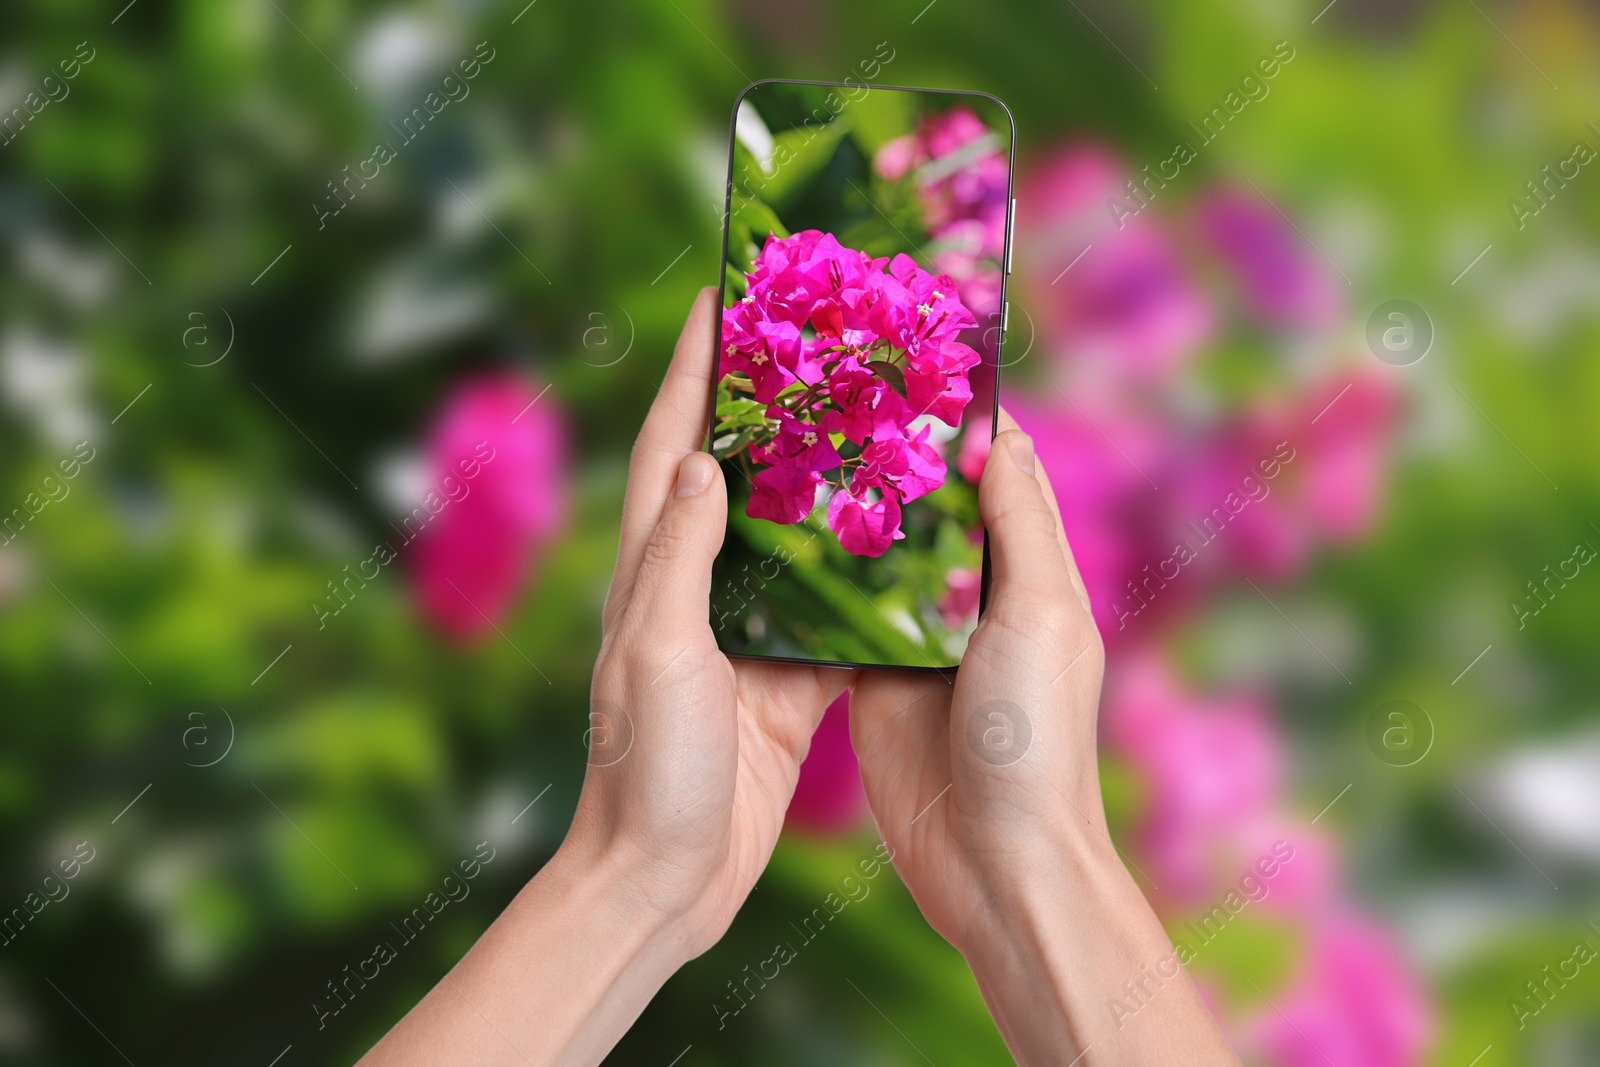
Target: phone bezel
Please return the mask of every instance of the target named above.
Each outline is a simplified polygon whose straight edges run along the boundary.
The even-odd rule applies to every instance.
[[[723,303],[726,292],[738,109],[752,91],[763,85],[782,84],[834,88],[860,88],[849,83],[782,78],[767,78],[751,82],[736,96],[730,120],[727,175],[722,220],[722,236],[714,343],[711,349],[709,414],[702,450],[712,454],[716,415],[715,401],[720,363]],[[885,85],[868,87],[869,91],[883,91],[982,97],[999,106],[1010,126],[1007,156],[1007,221],[1001,259],[999,303],[1001,320],[995,345],[993,403],[991,414],[991,441],[998,431],[1000,383],[1007,312],[1007,285],[1011,271],[1016,209],[1015,190],[1016,125],[1011,109],[997,96],[980,90],[941,89]],[[938,674],[942,676],[959,669],[959,662],[949,666],[867,663],[735,652],[724,649],[718,648],[731,659],[816,666]],[[987,607],[991,576],[990,551],[985,527],[980,582],[979,619]]]

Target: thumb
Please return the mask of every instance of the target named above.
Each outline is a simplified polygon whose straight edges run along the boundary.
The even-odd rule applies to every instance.
[[[709,609],[713,562],[723,543],[727,509],[727,495],[719,464],[708,453],[697,451],[683,456],[660,518],[646,542],[630,606],[648,626],[675,627],[692,618],[709,626]]]
[[[994,439],[979,485],[979,505],[987,535],[991,569],[991,603],[1009,606],[1080,606],[1062,551],[1057,517],[1046,498],[1038,474],[1032,439],[1018,428],[1004,431]]]

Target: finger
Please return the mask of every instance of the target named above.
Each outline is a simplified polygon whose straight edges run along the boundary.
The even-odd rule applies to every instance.
[[[949,681],[936,675],[918,676],[886,671],[862,672],[852,688],[850,711],[851,740],[859,761],[863,784],[882,832],[886,834],[906,829],[951,780],[951,749],[948,737],[952,690]],[[912,779],[908,788],[900,780]]]
[[[733,664],[741,697],[740,706],[755,709],[760,719],[761,732],[778,744],[794,758],[796,777],[799,764],[808,751],[813,736],[827,708],[849,685],[854,673],[846,669],[807,666],[802,664],[739,660]]]
[[[681,457],[658,521],[640,550],[641,557],[632,595],[627,601],[627,625],[641,627],[639,632],[656,645],[672,644],[663,637],[692,625],[705,629],[709,638],[709,609],[713,562],[723,542],[728,499],[719,465],[708,453],[692,451]]]
[[[1056,605],[1064,601],[1083,607],[1071,580],[1057,514],[1051,509],[1038,476],[1032,440],[1019,429],[1007,429],[995,438],[979,484],[979,506],[986,530],[991,566],[990,603],[1032,604],[1043,601]]]
[[[717,290],[711,286],[700,291],[677,343],[673,357],[632,451],[622,517],[617,564],[603,616],[608,625],[631,594],[645,545],[660,520],[683,456],[701,448],[709,427]]]
[[[1067,565],[1069,578],[1086,611],[1093,614],[1088,594],[1065,531],[1060,509],[1050,477],[1042,460],[1035,456],[1035,468],[1046,501],[1054,518],[1060,548]],[[998,425],[1000,432],[1021,429],[1014,418],[1002,407],[1000,411]]]

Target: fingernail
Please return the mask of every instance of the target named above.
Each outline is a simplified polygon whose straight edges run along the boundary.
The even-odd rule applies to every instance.
[[[1009,448],[1014,460],[1019,468],[1030,475],[1035,474],[1035,461],[1033,443],[1030,437],[1020,431],[1012,435],[1009,444]]]
[[[681,461],[676,483],[676,495],[681,498],[695,496],[703,492],[709,485],[712,479],[715,461],[705,453],[696,452],[688,455]]]

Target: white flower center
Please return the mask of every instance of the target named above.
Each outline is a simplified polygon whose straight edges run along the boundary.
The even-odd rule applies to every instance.
[[[752,362],[759,366],[763,366],[768,362],[768,358],[766,354],[761,352],[755,352],[750,358]]]
[[[805,446],[814,446],[818,440],[818,435],[812,431],[808,431],[804,433],[802,439]]]
[[[737,350],[735,344],[729,344],[726,350],[727,355],[731,357],[737,355]]]
[[[931,305],[927,304],[917,304],[917,310],[920,314],[925,316],[931,313]]]
[[[940,300],[944,298],[944,294],[941,292],[936,290],[931,293],[931,298],[934,300]]]

